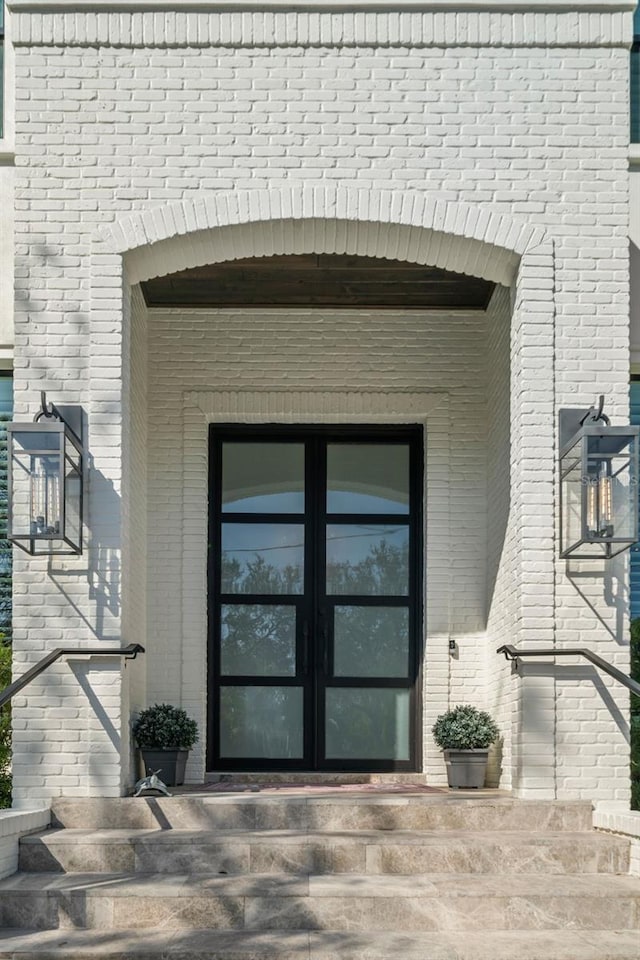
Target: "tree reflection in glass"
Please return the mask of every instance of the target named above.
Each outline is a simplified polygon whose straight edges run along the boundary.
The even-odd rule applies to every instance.
[[[301,594],[303,587],[304,539],[303,525],[294,524],[275,524],[257,523],[253,524],[224,523],[222,529],[222,568],[221,593],[288,594]]]
[[[296,671],[296,609],[292,606],[257,604],[222,605],[221,628],[221,671],[223,675],[266,676],[294,676]]]
[[[340,605],[335,607],[334,618],[334,676],[369,677],[407,677],[409,665],[409,622],[408,609],[403,607],[374,607],[351,605]]]
[[[339,594],[350,595],[404,596],[408,594],[409,572],[409,530],[407,526],[397,527],[382,525],[330,524],[327,528],[327,593],[333,595]]]

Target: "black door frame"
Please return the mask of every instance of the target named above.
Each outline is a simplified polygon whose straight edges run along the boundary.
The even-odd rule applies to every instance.
[[[208,568],[207,765],[208,771],[289,771],[419,772],[422,768],[423,593],[423,511],[424,433],[422,425],[353,425],[211,424],[209,434],[209,535]],[[323,536],[318,532],[329,523],[396,522],[398,515],[332,514],[328,522],[323,492],[326,475],[325,455],[328,443],[344,442],[409,444],[410,454],[410,511],[407,522],[409,533],[409,588],[408,597],[385,598],[385,605],[409,607],[410,666],[406,685],[410,695],[410,760],[343,760],[319,761],[324,755],[324,706],[321,692],[329,687],[397,688],[403,685],[397,678],[337,678],[332,676],[332,616],[325,615],[336,604],[380,605],[380,597],[356,595],[323,596],[323,609],[318,602],[319,584],[326,584],[326,561]],[[220,726],[217,704],[219,688],[226,685],[269,685],[270,678],[247,676],[221,677],[219,631],[222,604],[233,600],[247,603],[286,604],[296,607],[296,675],[277,678],[277,685],[304,688],[304,759],[280,760],[221,758],[219,748]],[[304,591],[301,595],[221,594],[219,579],[222,522],[267,522],[278,519],[305,525],[304,565],[305,569]],[[222,476],[222,443],[263,441],[305,443],[305,514],[222,514],[221,492]]]

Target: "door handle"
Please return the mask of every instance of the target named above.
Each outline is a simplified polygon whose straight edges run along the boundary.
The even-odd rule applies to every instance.
[[[319,634],[322,650],[322,666],[325,676],[328,676],[329,672],[329,647],[328,626],[327,617],[325,611],[321,609],[319,616]]]
[[[309,666],[309,625],[307,620],[304,620],[302,629],[303,645],[303,656],[302,671],[305,676],[308,674]]]

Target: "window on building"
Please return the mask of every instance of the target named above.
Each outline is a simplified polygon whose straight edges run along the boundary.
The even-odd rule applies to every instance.
[[[630,69],[630,97],[631,113],[630,138],[632,143],[640,142],[640,5],[636,10],[634,17],[634,39],[631,52]]]

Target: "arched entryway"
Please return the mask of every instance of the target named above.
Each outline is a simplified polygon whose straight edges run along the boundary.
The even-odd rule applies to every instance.
[[[109,242],[131,288],[130,317],[125,321],[128,448],[125,489],[135,531],[124,564],[134,575],[127,581],[129,624],[149,639],[147,677],[130,685],[134,700],[179,699],[207,730],[207,598],[209,429],[214,425],[420,427],[428,439],[424,458],[422,584],[426,611],[420,640],[426,652],[421,662],[415,742],[424,741],[414,755],[433,783],[442,778],[441,759],[427,735],[434,717],[455,698],[486,702],[501,719],[506,735],[499,764],[503,785],[512,785],[518,776],[510,744],[517,703],[501,679],[503,666],[488,674],[487,659],[505,631],[510,642],[523,622],[513,584],[529,589],[519,576],[522,536],[528,522],[526,485],[514,490],[509,481],[529,430],[535,431],[539,461],[552,471],[553,439],[549,425],[522,418],[512,385],[527,386],[523,330],[524,309],[535,308],[540,324],[537,352],[552,324],[552,305],[537,299],[540,276],[553,262],[539,232],[496,214],[394,194],[368,195],[292,188],[269,195],[246,194],[206,199],[131,218],[112,232]],[[340,307],[322,284],[317,288],[332,304],[252,302],[237,300],[243,283],[236,283],[233,303],[205,290],[247,270],[281,273],[304,257],[310,271],[333,265],[339,273],[349,257],[362,274],[361,295],[370,297],[366,271],[393,269],[418,285],[430,276],[431,290],[481,298],[475,302],[374,305],[357,300]],[[552,495],[544,509],[536,498],[535,535],[553,526]],[[206,767],[206,738],[192,760],[192,778],[201,778]],[[191,280],[201,302],[185,302],[185,284]],[[554,375],[550,362],[542,378],[537,368],[531,387]]]

